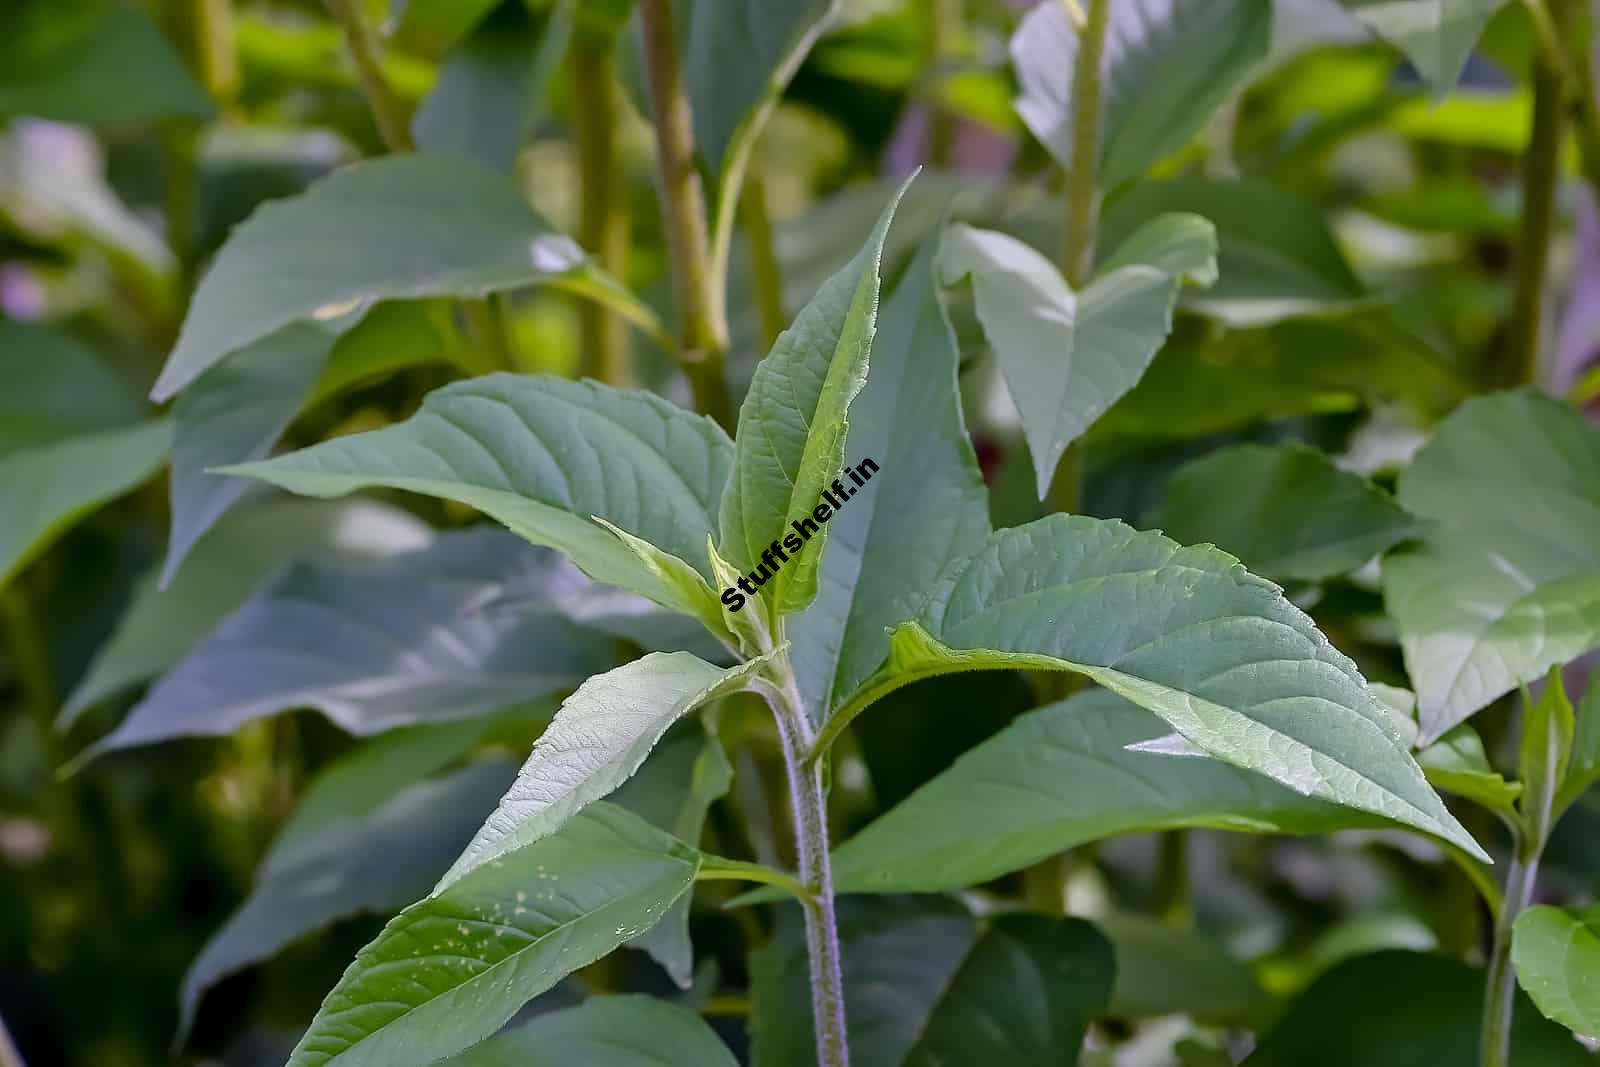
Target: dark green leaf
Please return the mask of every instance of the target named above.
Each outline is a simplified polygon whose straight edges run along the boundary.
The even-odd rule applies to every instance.
[[[1257,1028],[1273,1014],[1274,1002],[1248,967],[1231,956],[1225,948],[1201,933],[1180,930],[1155,918],[1134,915],[1110,915],[1097,920],[1096,926],[1110,939],[1116,953],[1116,978],[1110,1006],[1111,1014],[1132,1019],[1182,1014],[1210,1023]]]
[[[439,1067],[705,1067],[738,1067],[736,1060],[708,1025],[691,1012],[658,999],[640,995],[594,996],[577,1007],[546,1013],[528,1023],[506,1031],[456,1057],[442,1062]]]

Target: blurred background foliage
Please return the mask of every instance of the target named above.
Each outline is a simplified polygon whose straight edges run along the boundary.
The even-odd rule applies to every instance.
[[[257,207],[385,147],[337,24],[312,0],[10,0],[0,12],[0,504],[0,595],[0,1017],[28,1063],[115,1067],[169,1060],[185,972],[250,890],[263,856],[313,782],[363,746],[309,711],[68,765],[198,640],[287,560],[380,557],[420,543],[402,512],[261,507],[206,534],[171,592],[155,591],[172,513],[162,466],[171,428],[145,400],[210,256]],[[1267,62],[1198,138],[1106,203],[1108,235],[1164,210],[1196,210],[1217,224],[1221,282],[1190,293],[1173,335],[1142,382],[1097,424],[1088,440],[1082,511],[1161,526],[1169,475],[1218,444],[1304,440],[1384,484],[1460,399],[1503,384],[1521,212],[1518,160],[1530,140],[1532,35],[1519,3],[1493,17],[1456,90],[1437,100],[1396,50],[1376,41],[1274,33]],[[947,212],[1008,230],[1047,250],[1060,244],[1059,173],[1018,123],[1007,43],[1027,4],[1002,0],[846,0],[843,18],[806,59],[756,148],[751,201],[771,222],[741,228],[732,254],[730,376],[740,388],[776,329],[857,246],[896,180],[921,163],[930,168],[902,208],[894,263]],[[1298,839],[1194,832],[1177,858],[1150,834],[1075,851],[1066,884],[1074,912],[1108,918],[1121,965],[1113,1007],[1126,1024],[1096,1031],[1095,1043],[1122,1064],[1203,1063],[1229,1025],[1268,1022],[1342,961],[1384,949],[1427,949],[1481,963],[1484,932],[1470,887],[1416,840],[1385,832]],[[584,0],[574,21],[540,0],[353,0],[382,35],[381,66],[417,145],[513,172],[529,204],[557,231],[606,242],[605,265],[665,318],[670,297],[626,0]],[[389,303],[341,339],[279,440],[293,447],[406,417],[428,390],[485,365],[431,301]],[[905,689],[861,725],[837,783],[842,831],[863,824],[1034,703],[1025,677],[968,675]],[[362,914],[325,924],[214,987],[181,1059],[239,1064],[276,1062],[380,918]],[[1600,397],[1600,218],[1586,188],[1561,185],[1541,385],[1586,405]],[[646,330],[602,341],[580,295],[539,287],[500,300],[503,350],[518,370],[598,374],[606,345],[622,345],[636,382],[687,403],[689,390]],[[1019,425],[968,309],[956,304],[966,409],[1001,525],[1041,513]],[[1374,681],[1406,683],[1372,570],[1317,585],[1284,580]],[[45,492],[5,466],[21,450],[96,435],[95,484],[46,530],[20,530]],[[1600,806],[1590,803],[1565,823],[1546,860],[1549,892],[1583,899],[1600,876]],[[706,907],[693,917],[697,939],[735,987],[744,979],[740,921]],[[84,367],[48,413],[5,402],[5,393],[34,368]],[[497,718],[457,749],[524,751],[542,718],[538,712]],[[579,976],[592,988],[670,988],[632,954]],[[599,98],[615,112],[615,157],[587,160],[581,117]],[[614,182],[621,208],[606,232],[584,217],[585,182]],[[758,716],[723,723],[744,759],[775,758]],[[436,527],[467,524],[463,510],[412,497],[402,505]],[[1506,736],[1504,715],[1480,721],[1493,753]],[[730,1004],[724,1034],[739,1047],[739,1005]],[[1478,1002],[1469,994],[1458,1007],[1474,1027]],[[775,256],[782,285],[761,287]]]

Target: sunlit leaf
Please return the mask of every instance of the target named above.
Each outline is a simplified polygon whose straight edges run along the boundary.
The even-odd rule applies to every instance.
[[[1526,910],[1517,918],[1513,932],[1512,956],[1519,983],[1545,1015],[1576,1032],[1591,1036],[1600,1035],[1600,906],[1576,913],[1544,905]]]

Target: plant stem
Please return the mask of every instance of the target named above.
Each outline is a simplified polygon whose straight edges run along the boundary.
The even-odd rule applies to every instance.
[[[728,345],[726,322],[717,310],[724,303],[714,294],[707,233],[706,210],[701,179],[696,166],[691,110],[681,76],[673,33],[673,20],[668,0],[641,0],[638,6],[648,89],[653,111],[657,150],[657,185],[675,298],[680,318],[679,360],[690,382],[697,409],[733,432],[733,413],[722,364]]]
[[[1495,928],[1494,944],[1487,976],[1480,1046],[1480,1067],[1508,1067],[1516,981],[1511,959],[1512,926],[1520,914],[1532,901],[1541,847],[1522,837],[1507,875],[1504,898]]]
[[[787,324],[783,300],[781,264],[777,255],[768,205],[763,166],[752,161],[746,178],[742,196],[742,221],[751,249],[751,267],[754,278],[759,315],[765,347],[770,350]]]
[[[1089,0],[1085,23],[1080,33],[1073,85],[1073,146],[1067,193],[1067,216],[1061,264],[1066,281],[1076,290],[1085,284],[1092,268],[1095,252],[1099,195],[1098,172],[1102,117],[1102,72],[1111,0]]]
[[[582,199],[579,241],[609,274],[620,279],[625,275],[630,241],[630,225],[625,203],[625,177],[617,152],[617,95],[612,46],[581,34],[572,49],[573,102],[576,113],[576,138],[581,177]],[[628,386],[633,380],[627,331],[621,317],[594,300],[582,300],[579,307],[584,369],[591,376],[612,386]]]
[[[927,52],[925,58],[925,78],[940,79],[944,61],[954,52],[963,26],[963,0],[930,0],[927,11],[928,17]],[[937,168],[946,168],[950,163],[957,130],[957,120],[938,98],[938,94],[933,94],[928,104],[928,161]]]
[[[1537,374],[1544,303],[1565,123],[1564,82],[1559,69],[1542,54],[1534,58],[1532,131],[1524,163],[1522,181],[1523,210],[1519,246],[1519,262],[1505,362],[1491,369],[1493,383],[1507,387],[1531,382]]]
[[[1592,57],[1588,48],[1593,36],[1586,25],[1576,28],[1570,25],[1573,14],[1569,0],[1556,0],[1555,10],[1544,0],[1524,0],[1524,7],[1528,11],[1539,56],[1559,74],[1564,84],[1568,115],[1574,128],[1583,174],[1600,197],[1600,101],[1596,100]],[[1565,41],[1576,42],[1570,53]]]
[[[179,0],[168,7],[167,24],[198,83],[217,104],[225,105],[233,101],[239,88],[240,77],[231,0]]]
[[[390,87],[382,69],[380,47],[377,37],[363,16],[359,0],[325,0],[328,10],[343,31],[362,90],[384,143],[390,152],[399,153],[414,151],[414,146],[404,108]]]
[[[835,912],[826,799],[821,760],[808,765],[806,756],[813,746],[812,729],[786,653],[777,661],[781,670],[779,685],[762,686],[776,720],[789,783],[800,880],[809,896],[803,901],[818,1067],[848,1067],[849,1059],[840,950]]]

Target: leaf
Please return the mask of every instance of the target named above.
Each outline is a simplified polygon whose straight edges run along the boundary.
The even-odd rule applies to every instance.
[[[1470,399],[1442,424],[1399,479],[1398,502],[1415,516],[1433,521],[1418,544],[1391,552],[1382,565],[1386,607],[1399,628],[1406,665],[1419,698],[1419,717],[1425,742],[1439,736],[1503,694],[1600,644],[1600,433],[1563,404],[1528,390]]]
[[[0,34],[7,42],[7,62],[0,78],[0,116],[23,115],[74,123],[118,123],[166,118],[209,118],[215,110],[209,98],[187,73],[184,63],[144,11],[115,2],[80,2],[69,8],[42,0],[11,5],[0,17]]]
[[[72,524],[101,505],[133,489],[154,474],[164,460],[173,434],[168,420],[141,420],[142,406],[119,380],[101,365],[93,354],[63,335],[0,318],[0,363],[8,386],[0,402],[0,479],[9,501],[27,503],[0,511],[0,588],[7,583]]]
[[[1525,787],[1521,783],[1509,782],[1490,766],[1481,739],[1469,724],[1461,724],[1447,732],[1443,737],[1417,754],[1417,760],[1428,779],[1436,788],[1468,798],[1501,815],[1515,818],[1515,802]]]
[[[255,593],[134,707],[120,726],[90,749],[91,754],[188,735],[224,735],[253,719],[300,707],[317,708],[352,734],[369,734],[420,721],[470,717],[528,701],[574,685],[614,661],[609,637],[571,624],[559,611],[489,611],[486,604],[507,587],[532,578],[549,565],[541,555],[497,530],[482,528],[440,535],[430,547],[359,567],[299,563]]]
[[[1519,752],[1518,771],[1523,789],[1519,798],[1518,809],[1522,817],[1523,841],[1539,843],[1534,848],[1542,848],[1554,823],[1556,794],[1565,776],[1573,739],[1575,723],[1574,711],[1564,689],[1559,668],[1552,668],[1542,692],[1536,700],[1525,698]]]
[[[1565,775],[1555,798],[1552,822],[1558,820],[1600,777],[1600,675],[1592,675],[1588,688],[1577,710],[1575,731]]]
[[[980,884],[1085,843],[1120,834],[1161,829],[1203,826],[1249,832],[1316,833],[1376,823],[1371,817],[1299,795],[1261,775],[1216,760],[1174,757],[1138,747],[1165,734],[1161,721],[1108,690],[1095,689],[1029,713],[957,759],[952,766],[834,850],[833,869],[837,892],[940,892]]]
[[[1471,1064],[1479,1062],[1477,1051],[1485,972],[1440,956],[1392,950],[1352,959],[1323,974],[1300,995],[1244,1062],[1244,1067],[1414,1067],[1419,1064]],[[1513,1016],[1511,1063],[1555,1067],[1592,1067],[1592,1057],[1563,1030],[1538,1017],[1524,1001]]]
[[[361,312],[376,300],[433,296],[474,296],[547,282],[588,268],[582,250],[568,238],[553,233],[525,202],[510,177],[453,156],[402,155],[354,164],[320,180],[300,195],[266,204],[233,231],[196,290],[178,340],[151,394],[159,402],[171,397],[222,358],[296,320],[330,321]]]
[[[981,552],[946,569],[918,618],[895,629],[889,661],[823,729],[819,750],[871,700],[919,678],[960,670],[1029,668],[1078,672],[1160,716],[1189,741],[1219,760],[1266,775],[1301,793],[1377,814],[1439,836],[1480,857],[1482,852],[1433,793],[1358,671],[1274,585],[1249,573],[1235,559],[1209,546],[1183,548],[1158,534],[1133,531],[1121,522],[1055,514],[1025,526],[996,532]]]
[[[1518,981],[1544,1015],[1578,1033],[1590,1036],[1600,1034],[1600,906],[1578,912],[1537,905],[1522,912],[1515,921],[1511,951]]]
[[[697,144],[713,176],[719,174],[730,160],[730,149],[745,135],[753,112],[767,100],[778,97],[799,68],[814,42],[829,28],[842,6],[840,0],[680,0],[672,5],[680,64],[691,105]]]
[[[796,521],[809,520],[829,483],[841,475],[846,462],[847,410],[865,383],[877,319],[882,249],[900,196],[890,201],[858,255],[825,283],[758,367],[740,411],[734,468],[721,500],[719,554],[743,573],[757,573],[756,562],[772,542],[781,542]],[[802,611],[813,600],[827,532],[826,522],[813,522],[818,532],[807,537],[800,552],[762,582],[773,582],[759,594],[770,617]]]
[[[1433,88],[1436,97],[1441,97],[1454,87],[1489,18],[1506,0],[1342,0],[1343,4],[1364,24],[1396,45],[1416,67]]]
[[[1112,3],[1102,76],[1103,112],[1099,164],[1102,185],[1110,190],[1142,174],[1154,163],[1184,147],[1268,53],[1273,6],[1256,0],[1147,0],[1138,4]],[[1025,124],[1063,167],[1073,167],[1073,87],[1077,73],[1078,37],[1064,3],[1040,3],[1023,20],[1010,45],[1022,92],[1015,106]]]
[[[185,976],[181,994],[180,1044],[191,1028],[201,996],[222,977],[268,958],[303,935],[341,918],[363,913],[390,914],[422,896],[466,841],[514,774],[511,764],[500,760],[475,764],[440,780],[409,783],[368,817],[340,819],[309,836],[297,835],[292,849],[283,849],[286,833],[264,860],[249,897],[208,942]]]
[[[1339,470],[1322,452],[1292,441],[1274,446],[1247,444],[1218,449],[1180,468],[1169,481],[1164,505],[1155,524],[1180,543],[1210,542],[1239,557],[1255,572],[1277,580],[1319,581],[1353,571],[1416,531],[1418,524],[1366,478]]]
[[[847,1027],[853,1060],[876,1067],[933,1067],[944,1064],[1041,1064],[1074,1061],[1089,1022],[1105,1012],[1114,966],[1110,944],[1086,921],[1010,914],[979,923],[953,902],[937,900],[891,900],[863,898],[838,902]],[[811,1067],[815,1065],[805,951],[795,909],[787,908],[775,939],[751,956],[753,1061],[756,1067]]]
[[[653,997],[641,995],[593,996],[576,1007],[544,1014],[523,1025],[504,1032],[454,1058],[441,1062],[440,1067],[622,1067],[739,1067],[735,1059],[708,1024],[687,1009]]]
[[[742,689],[767,660],[757,658],[727,669],[718,668],[688,653],[653,653],[585,681],[564,703],[518,774],[516,782],[440,882],[437,892],[445,890],[473,871],[554,832],[578,810],[614,791],[636,771],[668,728],[680,718],[710,700]]]
[[[649,394],[554,378],[497,374],[453,384],[429,394],[418,414],[397,425],[328,442],[264,462],[229,468],[300,494],[329,497],[377,486],[402,489],[457,501],[485,512],[528,540],[561,550],[595,580],[629,589],[697,617],[715,597],[707,586],[687,602],[680,585],[664,580],[657,566],[591,519],[600,518],[711,576],[703,546],[733,460],[733,447],[716,423]]]
[[[1116,957],[1116,978],[1108,1013],[1121,1018],[1150,1018],[1182,1013],[1202,1022],[1258,1029],[1274,1015],[1276,1005],[1249,967],[1233,958],[1224,947],[1202,933],[1175,929],[1170,924],[1148,916],[1113,914],[1096,919],[1096,927],[1111,941]]]
[[[1051,262],[1015,237],[956,224],[947,230],[939,257],[939,276],[946,286],[971,278],[979,321],[1018,411],[1034,462],[1039,496],[1044,498],[1065,448],[1137,383],[1169,332],[1179,288],[1186,279],[1207,285],[1216,279],[1215,232],[1203,218],[1176,215],[1160,217],[1127,238],[1081,293],[1074,292]]]
[[[573,970],[599,958],[650,927],[691,885],[699,865],[699,854],[621,809],[600,803],[574,817],[558,833],[482,867],[447,888],[405,909],[360,953],[326,1000],[289,1060],[289,1067],[420,1067],[459,1052],[495,1033],[521,1006]]]
[[[1366,297],[1365,290],[1336,244],[1320,208],[1264,180],[1187,178],[1174,180],[1142,182],[1105,206],[1100,236],[1104,247],[1113,248],[1155,219],[1174,212],[1193,213],[1208,219],[1217,229],[1217,284],[1186,292],[1184,306],[1237,326],[1257,326],[1308,313],[1343,309]]]
[[[159,567],[146,572],[135,585],[131,601],[108,641],[101,645],[61,711],[58,728],[67,729],[85,710],[174,666],[229,614],[239,607],[264,578],[291,560],[316,558],[328,562],[378,558],[400,551],[420,549],[432,539],[429,527],[404,512],[364,499],[333,503],[286,499],[256,501],[228,514],[198,541],[185,566],[164,591],[159,585]]]
[[[182,395],[173,409],[174,433],[171,482],[172,527],[161,579],[163,586],[170,585],[185,557],[204,533],[253,486],[245,480],[208,473],[211,468],[265,458],[304,405],[324,367],[337,337],[333,332],[311,323],[294,323],[264,338],[204,373]]]
[[[981,473],[963,422],[957,381],[958,349],[940,303],[932,265],[935,242],[928,241],[884,308],[868,381],[854,403],[849,448],[858,461],[871,457],[885,472],[870,479],[829,523],[830,549],[822,559],[816,601],[786,624],[791,659],[806,707],[824,715],[869,676],[888,651],[886,627],[913,614],[924,593],[948,562],[977,550],[990,531]]]

